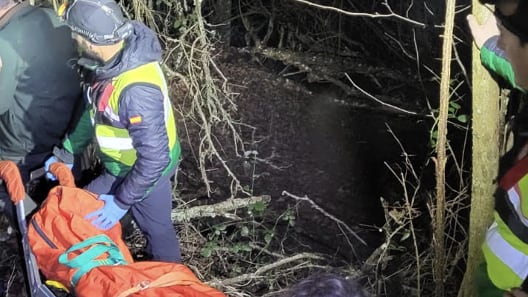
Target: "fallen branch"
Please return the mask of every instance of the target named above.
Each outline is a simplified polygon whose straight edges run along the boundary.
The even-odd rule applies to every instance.
[[[223,287],[253,280],[261,276],[265,273],[271,270],[295,261],[306,259],[320,260],[324,259],[324,258],[315,254],[309,253],[302,253],[287,258],[281,259],[273,263],[268,264],[263,266],[259,268],[254,272],[241,275],[232,278],[221,280],[208,282],[207,284],[214,287]]]
[[[359,13],[347,11],[336,7],[317,4],[309,1],[303,0],[293,0],[298,2],[324,10],[329,10],[333,11],[349,16],[358,17],[381,18],[394,18],[402,20],[421,27],[425,27],[425,24],[397,14],[393,12],[386,0],[383,4],[390,10],[390,14],[369,13]]]
[[[368,92],[359,87],[351,78],[346,72],[345,75],[349,82],[357,89],[366,96],[371,99],[383,105],[397,110],[403,113],[412,114],[410,115],[415,115],[418,113],[411,111],[409,111],[391,104],[385,102],[368,93]]]
[[[383,106],[369,106],[374,110],[379,111],[384,110],[390,112],[402,113],[410,115],[421,115],[416,112],[407,110],[387,102],[396,102],[398,98],[381,95],[375,96],[370,94],[358,86],[347,73],[352,73],[366,76],[372,78],[377,82],[377,78],[382,78],[389,79],[404,83],[408,78],[400,73],[383,67],[375,67],[365,64],[363,60],[346,57],[335,57],[320,55],[306,54],[289,50],[260,47],[255,47],[250,50],[251,55],[259,54],[271,59],[296,67],[300,71],[297,73],[306,73],[308,82],[328,82],[333,84],[345,92],[348,96],[373,100]],[[341,80],[341,77],[345,78],[351,83],[353,88]]]
[[[286,191],[282,191],[282,195],[286,195],[296,200],[305,201],[309,203],[312,207],[313,208],[320,212],[325,216],[329,218],[335,222],[341,227],[343,227],[351,234],[360,242],[364,245],[366,246],[367,245],[365,241],[345,223],[341,220],[329,213],[321,207],[308,197],[307,196],[301,197],[292,194]]]
[[[210,217],[215,218],[213,217],[221,216],[232,219],[236,219],[238,217],[234,214],[230,213],[231,211],[249,206],[258,202],[262,202],[267,203],[271,200],[270,196],[265,195],[263,196],[257,196],[246,198],[237,198],[231,199],[215,204],[196,206],[186,209],[174,209],[171,215],[173,222],[184,222],[195,218]]]

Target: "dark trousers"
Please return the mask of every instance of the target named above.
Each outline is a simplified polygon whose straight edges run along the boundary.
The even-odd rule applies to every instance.
[[[181,255],[179,241],[171,219],[172,203],[172,196],[171,185],[169,176],[164,176],[156,185],[145,199],[132,205],[130,209],[131,214],[136,223],[147,239],[147,252],[153,255],[153,260],[169,262],[181,262]],[[84,188],[87,190],[97,194],[113,194],[121,182],[123,178],[116,177],[105,171]]]

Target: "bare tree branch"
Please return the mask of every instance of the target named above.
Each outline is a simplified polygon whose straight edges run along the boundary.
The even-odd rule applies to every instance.
[[[341,220],[329,213],[321,207],[308,197],[307,196],[301,197],[292,194],[286,191],[283,191],[282,194],[290,197],[296,200],[308,202],[312,207],[321,213],[335,222],[341,227],[343,227],[351,234],[360,242],[365,245],[367,245],[367,243],[355,232],[345,223]]]
[[[319,260],[323,259],[323,257],[310,253],[301,253],[296,255],[286,258],[281,259],[273,263],[268,264],[263,266],[259,268],[255,271],[251,273],[240,275],[232,278],[221,280],[208,282],[208,284],[214,287],[220,287],[250,281],[262,276],[266,272],[292,262],[305,259]]]
[[[425,24],[418,22],[408,18],[404,17],[393,12],[387,2],[385,0],[384,4],[389,10],[392,13],[388,14],[384,14],[374,13],[375,14],[367,13],[357,13],[343,10],[339,8],[313,3],[309,1],[303,0],[292,0],[298,2],[321,9],[335,11],[339,13],[344,14],[350,16],[362,17],[377,18],[394,18],[402,20],[421,27],[425,27]]]

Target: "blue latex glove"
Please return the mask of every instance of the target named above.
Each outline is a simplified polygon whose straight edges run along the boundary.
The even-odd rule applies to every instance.
[[[44,166],[45,170],[47,171],[46,176],[47,179],[53,181],[57,180],[57,178],[50,172],[49,171],[50,166],[54,163],[59,162],[59,160],[54,156],[52,156],[46,160]],[[65,163],[66,166],[71,169],[73,168],[73,164]]]
[[[114,195],[105,194],[101,194],[98,199],[105,202],[103,207],[89,214],[84,218],[87,220],[94,220],[90,223],[96,227],[102,230],[107,230],[113,227],[126,213],[128,209],[123,209],[116,204]]]

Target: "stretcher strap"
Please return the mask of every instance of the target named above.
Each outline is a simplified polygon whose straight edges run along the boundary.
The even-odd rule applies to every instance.
[[[69,249],[59,256],[59,263],[67,266],[73,269],[77,269],[71,280],[71,284],[75,287],[82,276],[89,272],[92,269],[99,266],[108,265],[124,265],[128,264],[117,246],[108,236],[101,234],[87,239],[70,247]],[[86,248],[88,248],[75,257],[69,259],[69,254]],[[101,259],[96,259],[105,254],[109,255],[105,258]]]

